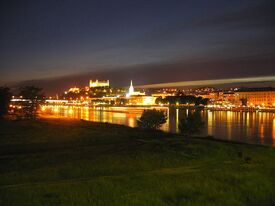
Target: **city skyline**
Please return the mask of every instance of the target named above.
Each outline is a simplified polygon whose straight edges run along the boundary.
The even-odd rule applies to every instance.
[[[21,205],[65,205],[121,206],[128,205],[176,206],[181,205],[275,205],[275,139],[275,0],[0,0],[0,7],[0,171],[0,205],[16,206]]]

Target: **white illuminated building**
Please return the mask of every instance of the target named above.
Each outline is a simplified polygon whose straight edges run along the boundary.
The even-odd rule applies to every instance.
[[[96,80],[98,79],[94,80],[96,81],[90,80],[89,84],[90,88],[99,87],[109,87],[109,80]]]
[[[145,93],[143,92],[136,91],[135,93],[133,85],[133,83],[131,79],[130,88],[129,86],[129,91],[126,95],[126,97],[135,96],[145,95]]]
[[[155,105],[156,97],[149,96],[145,96],[145,92],[134,91],[133,83],[131,79],[131,82],[128,93],[127,92],[126,96],[128,100],[128,105]]]

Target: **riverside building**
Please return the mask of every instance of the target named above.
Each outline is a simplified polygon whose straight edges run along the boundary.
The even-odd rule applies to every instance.
[[[243,105],[252,106],[272,107],[275,107],[275,88],[267,87],[263,88],[258,88],[240,89],[239,91],[235,92],[235,94],[239,100]]]

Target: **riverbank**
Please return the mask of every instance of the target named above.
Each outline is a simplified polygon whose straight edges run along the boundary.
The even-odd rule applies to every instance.
[[[213,205],[275,205],[275,167],[274,163],[275,151],[272,147],[225,142],[213,140],[194,138],[185,138],[179,135],[161,132],[142,131],[136,128],[131,128],[119,125],[72,120],[47,119],[36,121],[5,121],[0,123],[0,205],[119,205],[202,205],[206,203]]]

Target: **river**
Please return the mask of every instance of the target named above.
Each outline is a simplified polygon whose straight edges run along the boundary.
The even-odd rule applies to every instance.
[[[260,144],[263,144],[275,146],[275,113],[263,112],[244,112],[222,111],[216,111],[202,110],[201,113],[205,126],[202,131],[201,136],[213,136],[214,138],[235,141]],[[136,119],[139,118],[142,112],[146,108],[140,107],[100,107],[66,106],[52,106],[48,105],[43,107],[42,115],[49,115],[60,118],[71,118],[89,120],[87,121],[106,122],[120,124],[132,127],[136,127],[137,125]],[[156,109],[161,109],[167,114],[168,118],[167,122],[161,128],[162,130],[175,133],[179,132],[178,125],[179,121],[190,111],[187,109],[179,109],[173,108],[159,107]]]

